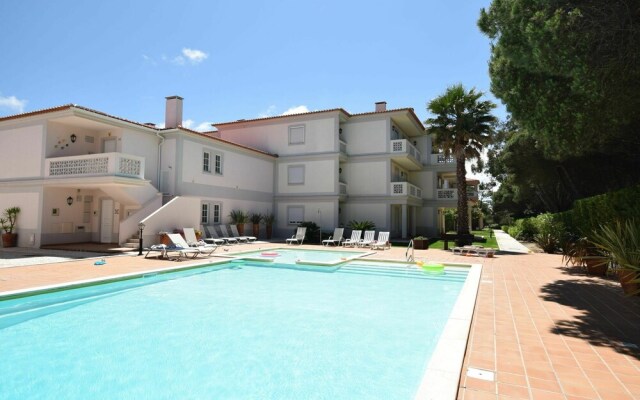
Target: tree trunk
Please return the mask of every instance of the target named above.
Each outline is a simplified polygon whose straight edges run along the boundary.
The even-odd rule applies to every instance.
[[[469,235],[468,209],[467,198],[466,171],[466,158],[464,154],[464,150],[460,149],[456,155],[456,167],[457,189],[458,194],[457,209],[457,225],[458,223],[457,232],[458,236],[465,235]]]

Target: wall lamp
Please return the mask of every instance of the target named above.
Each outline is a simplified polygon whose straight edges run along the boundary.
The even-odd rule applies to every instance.
[[[70,195],[66,200],[67,204],[70,206],[72,205],[74,200],[73,199]]]
[[[77,139],[77,138],[76,134],[71,134],[70,139],[72,143],[75,143]]]

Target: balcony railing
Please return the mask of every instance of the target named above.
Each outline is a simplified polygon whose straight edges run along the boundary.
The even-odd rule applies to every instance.
[[[431,154],[431,163],[434,164],[455,164],[456,161],[454,157],[450,156],[449,157],[445,157],[445,155],[441,154]]]
[[[347,195],[347,184],[345,183],[340,182],[339,185],[339,191],[340,195]]]
[[[100,153],[100,154],[60,157],[46,159],[45,174],[46,177],[72,177],[95,176],[121,176],[144,179],[144,158],[136,156],[120,153]]]
[[[457,192],[457,188],[449,188],[447,189],[437,189],[437,200],[458,200]],[[474,199],[478,197],[478,191],[471,189],[467,189],[467,199]]]
[[[419,150],[411,144],[408,140],[404,139],[398,140],[391,140],[391,152],[395,154],[401,153],[402,154],[406,154],[416,159],[418,163],[421,163],[422,156]]]
[[[422,198],[422,189],[414,185],[407,182],[391,182],[391,195],[396,196],[408,196],[418,198]]]

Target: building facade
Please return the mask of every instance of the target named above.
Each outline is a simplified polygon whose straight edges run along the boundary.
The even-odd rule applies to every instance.
[[[13,206],[21,207],[17,228],[19,247],[32,247],[60,243],[87,242],[122,243],[137,232],[139,222],[145,222],[144,240],[155,242],[159,232],[181,227],[229,223],[229,211],[240,210],[250,213],[273,213],[276,217],[275,236],[288,237],[300,221],[314,221],[325,230],[348,225],[349,221],[373,221],[379,231],[389,231],[394,238],[408,238],[417,234],[436,235],[441,225],[441,209],[456,207],[455,163],[439,154],[433,154],[430,137],[411,108],[387,110],[385,103],[377,103],[374,111],[357,115],[338,109],[283,116],[214,124],[217,130],[200,133],[182,127],[182,97],[167,97],[164,128],[132,121],[73,104],[0,118],[0,143],[4,156],[0,161],[0,211]]]

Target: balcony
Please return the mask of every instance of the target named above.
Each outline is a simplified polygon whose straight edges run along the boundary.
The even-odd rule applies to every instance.
[[[347,194],[347,184],[342,182],[340,182],[339,185],[339,194],[342,196],[346,196]]]
[[[102,153],[86,155],[50,158],[46,159],[45,170],[45,177],[50,178],[63,178],[80,177],[103,176],[117,176],[144,179],[144,158],[136,156],[120,153]]]
[[[422,197],[422,189],[414,185],[407,182],[391,182],[391,196],[407,196],[416,198],[421,199]]]
[[[431,164],[447,164],[454,165],[456,162],[455,158],[451,156],[447,157],[446,158],[444,154],[431,154],[430,157]]]
[[[437,189],[437,200],[458,200],[457,192],[457,188],[449,188],[447,189]],[[478,196],[478,192],[473,188],[467,188],[467,196],[468,200],[477,200]]]
[[[409,170],[418,170],[422,169],[422,156],[419,150],[415,147],[406,139],[391,140],[391,153],[394,161],[403,167]]]

